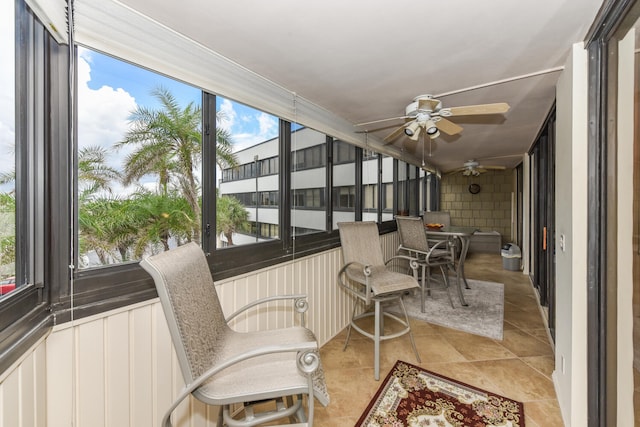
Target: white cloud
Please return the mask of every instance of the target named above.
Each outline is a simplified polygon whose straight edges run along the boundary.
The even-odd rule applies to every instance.
[[[266,113],[247,107],[243,107],[239,109],[242,112],[247,111],[243,114],[234,108],[235,104],[231,101],[224,98],[218,109],[222,112],[223,119],[218,122],[218,126],[230,132],[234,145],[234,151],[239,151],[258,144],[278,136],[278,119]]]
[[[79,148],[90,146],[99,146],[109,149],[122,139],[129,127],[128,118],[137,105],[134,97],[122,88],[115,89],[108,86],[103,86],[96,90],[89,87],[89,83],[91,79],[91,53],[81,49],[78,60],[78,144]],[[116,154],[114,153],[110,162],[112,166],[120,168],[122,163],[122,159],[126,153],[122,150]]]
[[[278,119],[275,117],[265,113],[260,113],[257,118],[259,123],[260,134],[265,140],[270,139],[274,137],[278,134]]]
[[[137,105],[134,97],[122,88],[115,89],[105,85],[97,89],[92,89],[89,85],[91,78],[91,52],[80,48],[78,58],[78,73],[77,77],[78,93],[78,148],[93,146],[99,146],[107,149],[109,153],[107,163],[115,169],[122,170],[124,159],[132,149],[128,147],[117,151],[113,149],[114,144],[122,140],[129,127],[128,119],[132,111],[136,109]],[[121,184],[112,183],[114,194],[126,196],[135,188],[122,188]]]
[[[228,99],[224,99],[221,104],[219,110],[221,113],[220,117],[222,118],[217,125],[231,132],[235,124],[237,118],[237,114],[233,107],[233,103]]]

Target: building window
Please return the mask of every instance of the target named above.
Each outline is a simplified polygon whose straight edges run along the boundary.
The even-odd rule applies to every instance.
[[[344,142],[339,140],[335,140],[333,148],[333,164],[336,165],[346,163],[351,163],[355,162],[355,146]]]
[[[333,190],[334,195],[333,198],[333,206],[334,210],[340,210],[353,211],[355,204],[355,186],[343,186],[341,187],[334,187]]]
[[[298,150],[292,153],[292,172],[308,169],[324,167],[326,164],[326,151],[325,153],[326,146],[324,142],[320,142],[323,144]]]
[[[325,209],[325,188],[309,188],[305,189],[292,190],[292,202],[297,208],[316,209]]]

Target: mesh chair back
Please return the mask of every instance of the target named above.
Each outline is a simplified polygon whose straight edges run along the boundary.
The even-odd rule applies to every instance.
[[[342,245],[343,259],[345,264],[355,262],[363,265],[380,266],[384,266],[385,264],[381,246],[377,224],[374,222],[344,222],[338,223],[340,237]]]
[[[153,277],[185,381],[189,383],[203,373],[216,362],[217,349],[222,348],[225,334],[231,330],[226,324],[223,311],[217,295],[206,258],[201,248],[193,242],[145,259],[140,264]]]
[[[401,246],[405,249],[410,249],[425,252],[429,252],[429,246],[422,219],[415,217],[396,217],[396,220],[400,242]]]

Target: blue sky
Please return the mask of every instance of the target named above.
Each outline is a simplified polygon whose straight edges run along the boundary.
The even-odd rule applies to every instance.
[[[122,99],[125,94],[129,95],[136,105],[154,108],[159,106],[158,102],[151,94],[153,89],[161,86],[169,90],[176,98],[180,105],[184,107],[190,102],[201,105],[201,90],[197,88],[128,63],[87,49],[80,49],[80,61],[86,63],[90,69],[83,71],[82,65],[80,65],[78,82],[79,86],[85,85],[87,96],[99,95],[105,98],[104,104],[113,106],[112,102],[115,97]],[[221,125],[230,131],[239,149],[275,137],[277,133],[277,118],[244,105],[218,96],[217,101],[217,108],[225,111],[226,120]],[[83,108],[82,101],[83,95],[79,95],[79,109]]]
[[[155,87],[162,86],[170,90],[181,105],[186,105],[192,101],[198,105],[201,105],[201,90],[180,82],[123,61],[116,60],[108,56],[93,52],[91,52],[91,80],[87,83],[90,89],[96,90],[104,86],[115,88],[122,88],[134,97],[138,105],[150,106],[158,106],[156,100],[151,96],[151,92]]]

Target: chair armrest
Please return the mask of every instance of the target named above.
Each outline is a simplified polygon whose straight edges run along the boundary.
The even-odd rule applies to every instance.
[[[369,302],[370,286],[368,278],[371,276],[371,266],[362,264],[357,262],[348,262],[339,271],[337,277],[339,286],[340,286],[348,293],[356,297],[357,298],[365,300],[368,305]],[[347,271],[349,267],[361,268],[364,275],[365,282],[363,283],[357,280],[353,282],[364,288],[364,292],[355,289],[348,285],[345,276],[348,278]]]
[[[298,352],[297,363],[302,372],[309,377],[319,366],[319,358],[309,355],[319,349],[316,341],[305,341],[303,342],[264,346],[254,348],[239,354],[229,359],[222,361],[202,374],[191,383],[186,385],[165,413],[161,425],[165,427],[172,427],[170,418],[171,414],[184,399],[214,375],[236,364],[249,359],[270,354],[289,352]],[[313,398],[313,390],[310,388],[310,399]]]
[[[296,294],[292,295],[284,295],[272,296],[259,299],[249,303],[239,309],[230,315],[225,318],[225,320],[227,323],[234,318],[245,311],[251,308],[264,303],[281,300],[294,300],[294,308],[296,312],[300,313],[302,321],[302,326],[304,326],[304,319],[303,314],[307,311],[308,307],[307,296],[304,294]]]
[[[447,251],[449,252],[449,256],[451,256],[453,262],[453,258],[451,248],[451,242],[448,240],[439,240],[431,247],[426,257],[427,260],[431,258],[431,256],[441,256],[439,255],[433,255],[438,251]]]
[[[371,272],[371,266],[352,261],[346,264],[339,270],[338,274],[339,276],[345,273],[348,267],[354,266],[362,269],[365,276],[370,276]]]
[[[392,261],[399,259],[408,261],[409,263],[410,268],[414,271],[414,274],[417,274],[417,270],[419,266],[418,262],[418,258],[408,255],[397,254],[389,258],[389,259],[385,261],[385,265],[386,265]],[[403,249],[418,253],[423,253],[423,252],[412,249],[403,248]]]

